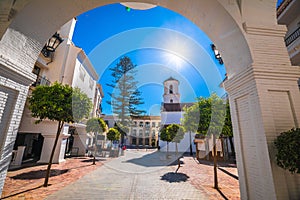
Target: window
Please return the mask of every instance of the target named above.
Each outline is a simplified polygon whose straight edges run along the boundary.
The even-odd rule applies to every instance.
[[[146,138],[145,141],[145,145],[149,145],[149,138]]]
[[[84,81],[86,74],[85,70],[81,67],[83,66],[80,66],[79,69],[79,77],[84,83]]]
[[[139,130],[139,137],[142,138],[143,136],[143,131],[141,130]]]
[[[139,127],[143,127],[143,123],[142,121],[139,123]]]
[[[173,94],[173,85],[170,85],[169,88],[169,94]]]
[[[90,89],[93,89],[94,83],[93,79],[90,77],[89,81],[89,85]]]
[[[146,128],[150,128],[150,122],[145,122],[145,126]]]
[[[149,137],[150,136],[150,132],[151,131],[147,130],[145,132],[145,137]]]
[[[135,127],[137,127],[137,122],[135,120],[133,123],[134,128]]]
[[[136,145],[137,140],[136,140],[135,136],[133,139],[132,137],[132,145]]]
[[[171,98],[170,103],[173,103],[173,99],[172,100]]]
[[[132,133],[132,136],[136,136],[137,132],[137,130],[135,128]]]
[[[39,67],[35,65],[33,71],[32,71],[35,75],[39,76],[41,69]]]
[[[156,125],[156,123],[154,122],[152,122],[152,127],[155,127]]]

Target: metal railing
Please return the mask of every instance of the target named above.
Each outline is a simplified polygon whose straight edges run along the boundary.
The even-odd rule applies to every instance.
[[[296,40],[300,35],[300,27],[298,27],[294,32],[287,37],[286,37],[285,41],[287,47],[288,46]]]
[[[51,83],[48,79],[47,80],[45,76],[37,76],[36,82],[33,83],[32,86],[37,87],[35,86],[42,85],[48,85],[48,87]]]

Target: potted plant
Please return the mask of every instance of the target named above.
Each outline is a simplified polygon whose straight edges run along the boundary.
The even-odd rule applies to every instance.
[[[297,129],[292,129],[288,131],[282,133],[275,139],[274,143],[277,150],[276,158],[277,164],[280,167],[286,170],[288,170],[292,173],[300,173],[300,128],[295,128]]]

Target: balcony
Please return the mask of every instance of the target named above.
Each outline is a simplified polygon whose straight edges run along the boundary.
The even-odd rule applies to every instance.
[[[49,86],[51,83],[48,79],[47,80],[45,76],[37,76],[36,82],[33,83],[32,86],[35,87],[39,85],[45,85]]]
[[[288,46],[292,43],[298,38],[300,37],[300,27],[298,27],[294,32],[287,37],[286,37],[285,41],[287,47]]]

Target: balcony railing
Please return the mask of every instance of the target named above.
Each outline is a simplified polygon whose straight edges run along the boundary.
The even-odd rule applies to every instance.
[[[35,86],[42,85],[48,85],[48,86],[52,83],[47,79],[45,78],[47,77],[41,76],[37,76],[36,82],[33,83],[32,86],[37,87]]]
[[[300,28],[299,26],[296,30],[285,39],[286,46],[288,46],[297,39],[300,35]]]

